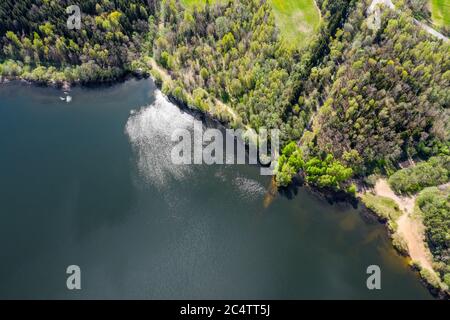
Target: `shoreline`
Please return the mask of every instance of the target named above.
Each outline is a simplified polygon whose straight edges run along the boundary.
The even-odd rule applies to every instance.
[[[397,196],[391,189],[384,178],[379,178],[373,188],[363,190],[357,194],[357,198],[365,210],[377,217],[378,221],[384,225],[394,248],[398,254],[407,258],[409,267],[416,273],[420,280],[434,297],[442,300],[450,299],[450,292],[441,287],[434,286],[427,278],[422,275],[421,271],[425,270],[438,279],[440,284],[442,283],[433,267],[433,258],[424,239],[423,230],[424,226],[417,216],[415,216],[415,196],[407,197]],[[401,215],[395,219],[389,216],[383,216],[374,209],[369,207],[362,198],[367,194],[371,194],[378,197],[390,199],[397,205]]]
[[[406,258],[408,263],[408,267],[415,273],[419,280],[426,288],[435,299],[444,300],[450,299],[450,293],[439,288],[433,286],[422,276],[420,272],[423,267],[415,265],[413,259],[408,251],[403,250],[394,244],[396,231],[393,231],[389,226],[389,219],[379,215],[378,213],[366,205],[361,198],[361,194],[352,195],[342,190],[338,191],[330,189],[319,188],[315,186],[309,185],[302,180],[301,177],[296,177],[294,182],[290,186],[278,191],[278,193],[288,193],[287,197],[289,198],[289,193],[295,194],[295,190],[301,187],[305,188],[314,195],[322,200],[326,201],[331,204],[340,203],[344,202],[351,205],[355,208],[360,206],[363,215],[375,220],[384,227],[389,238],[392,246],[399,256]]]
[[[160,83],[153,74],[151,72],[138,75],[131,73],[127,73],[123,77],[113,80],[99,82],[95,81],[86,83],[76,82],[52,83],[29,80],[19,77],[10,78],[4,77],[0,77],[0,86],[5,83],[18,82],[29,85],[34,85],[44,87],[62,88],[64,90],[70,90],[71,87],[80,86],[94,88],[98,88],[122,83],[132,79],[146,79],[150,77],[156,86],[171,103],[175,105],[181,110],[190,114],[197,119],[217,129],[230,129],[230,123],[226,121],[222,121],[216,118],[210,112],[206,112],[191,106],[187,103],[178,99],[173,95],[162,92],[164,81]],[[396,251],[400,256],[407,257],[412,263],[412,259],[408,252],[403,252],[393,244],[393,238],[394,232],[388,228],[389,219],[385,219],[373,210],[367,207],[362,200],[359,194],[353,195],[343,190],[335,190],[328,188],[320,188],[306,183],[299,173],[294,178],[293,182],[287,187],[268,191],[273,198],[278,195],[284,196],[290,199],[295,194],[295,190],[301,187],[331,204],[342,202],[348,203],[355,208],[361,205],[362,211],[372,217],[385,226],[388,235],[391,240],[391,244]],[[430,285],[420,274],[420,269],[409,262],[409,267],[416,273],[420,281],[428,290],[433,297],[439,299],[450,299],[449,293],[436,288]],[[248,143],[245,143],[246,153],[248,152]],[[258,166],[262,166],[258,159]]]
[[[36,86],[41,87],[61,88],[64,90],[70,90],[70,88],[80,86],[92,88],[107,86],[113,85],[125,82],[131,79],[145,79],[151,77],[150,73],[147,71],[140,72],[125,72],[119,77],[102,81],[93,81],[83,82],[79,80],[75,81],[69,81],[65,80],[61,81],[52,80],[48,81],[48,80],[43,81],[35,80],[28,79],[21,76],[0,76],[0,85],[13,82],[18,82]]]
[[[409,268],[414,272],[419,280],[422,284],[429,292],[435,299],[442,300],[446,300],[450,299],[450,293],[446,292],[431,285],[425,278],[421,276],[420,271],[420,267],[414,265],[411,257],[408,252],[404,252],[394,245],[393,240],[394,233],[389,229],[388,225],[388,221],[379,216],[376,212],[369,208],[359,199],[358,200],[362,207],[364,212],[371,216],[384,226],[389,238],[391,242],[392,247],[394,248],[398,255],[403,257],[407,259],[407,263]]]

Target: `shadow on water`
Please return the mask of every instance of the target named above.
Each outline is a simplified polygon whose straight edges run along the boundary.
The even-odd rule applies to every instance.
[[[296,175],[293,179],[292,183],[288,187],[280,188],[278,192],[280,195],[290,200],[294,199],[298,194],[300,188],[306,188],[317,197],[327,202],[331,205],[339,203],[348,203],[355,209],[358,207],[359,201],[354,197],[345,192],[340,190],[336,191],[336,190],[329,188],[320,188],[312,186],[307,185],[301,175]]]

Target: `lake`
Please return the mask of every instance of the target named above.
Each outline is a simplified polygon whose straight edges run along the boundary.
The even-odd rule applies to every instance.
[[[70,103],[60,100],[64,95],[61,89],[40,87],[14,82],[0,85],[0,298],[76,299],[81,298],[204,299],[307,299],[320,298],[355,299],[428,299],[433,298],[404,260],[394,251],[383,226],[361,209],[346,203],[330,203],[304,188],[298,188],[292,196],[278,195],[270,199],[271,177],[260,175],[259,167],[250,165],[173,165],[170,159],[171,133],[175,128],[192,128],[193,117],[167,101],[149,80],[128,80],[116,85],[91,88],[75,87],[69,93],[73,98]],[[81,290],[67,290],[66,267],[77,264],[81,270]],[[381,290],[368,290],[366,268],[377,264],[381,269]]]

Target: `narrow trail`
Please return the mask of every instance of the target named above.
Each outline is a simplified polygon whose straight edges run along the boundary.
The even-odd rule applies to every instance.
[[[448,42],[449,40],[449,38],[444,35],[426,24],[416,19],[414,19],[414,22],[430,34],[438,38],[444,40],[442,41]]]
[[[394,193],[385,179],[379,179],[374,188],[374,193],[379,196],[390,198],[395,201],[403,213],[397,220],[398,227],[397,231],[403,238],[407,245],[409,254],[412,260],[419,262],[422,268],[425,268],[435,273],[432,266],[432,256],[430,251],[425,244],[424,233],[424,227],[422,222],[419,217],[414,217],[414,211],[416,196],[399,196]],[[367,10],[368,16],[375,14],[377,19],[380,19],[381,11],[377,9],[378,5],[382,5],[394,11],[399,12],[391,0],[373,0]],[[447,37],[419,20],[413,18],[414,23],[433,36],[446,42],[450,41]],[[443,186],[439,186],[441,189]]]
[[[398,228],[397,231],[404,239],[407,245],[409,254],[412,260],[419,262],[422,268],[425,268],[434,273],[432,265],[432,257],[428,248],[425,244],[424,235],[424,227],[420,219],[413,216],[416,196],[404,197],[399,196],[394,193],[385,179],[379,179],[376,184],[374,190],[376,195],[390,198],[395,201],[403,213],[397,221]]]
[[[172,81],[171,77],[167,72],[166,70],[159,66],[153,58],[150,58],[150,62],[151,68],[155,70],[160,74],[163,81],[166,82],[170,82]]]
[[[229,114],[234,121],[236,121],[239,117],[238,115],[231,107],[219,100],[214,98],[214,100],[216,112],[224,112]],[[151,68],[159,73],[163,81],[164,82],[169,83],[173,83],[173,80],[170,74],[163,68],[158,65],[156,61],[152,58],[150,58],[149,63],[150,61]],[[250,129],[250,127],[246,126],[245,125],[245,129]]]
[[[396,10],[395,6],[392,2],[391,0],[373,0],[371,4],[368,8],[367,10],[367,14],[370,15],[374,13],[380,15],[381,13],[382,12],[376,10],[377,6],[379,5],[383,5],[395,11],[399,12],[399,10]],[[430,34],[448,43],[449,39],[449,38],[444,35],[426,24],[414,18],[413,19],[414,23]]]
[[[238,114],[228,105],[224,103],[218,99],[214,98],[214,101],[216,112],[225,112],[229,114],[233,120],[233,121],[237,121],[239,118]],[[161,76],[164,82],[169,83],[173,83],[173,81],[171,75],[163,68],[158,65],[156,61],[152,58],[150,58],[150,63],[152,68],[158,72]],[[161,21],[158,25],[159,31],[163,30],[165,24]],[[247,130],[251,128],[248,126],[245,126],[246,131]]]

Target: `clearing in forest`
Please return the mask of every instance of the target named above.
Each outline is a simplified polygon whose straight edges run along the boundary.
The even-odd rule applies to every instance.
[[[318,29],[320,21],[320,15],[318,7],[316,5],[315,0],[268,0],[272,5],[275,17],[276,23],[284,40],[290,45],[301,47],[305,45],[307,41]],[[181,3],[186,7],[191,8],[196,5],[198,6],[206,3],[206,0],[181,0]],[[219,2],[226,2],[226,0],[210,0],[210,3]]]

